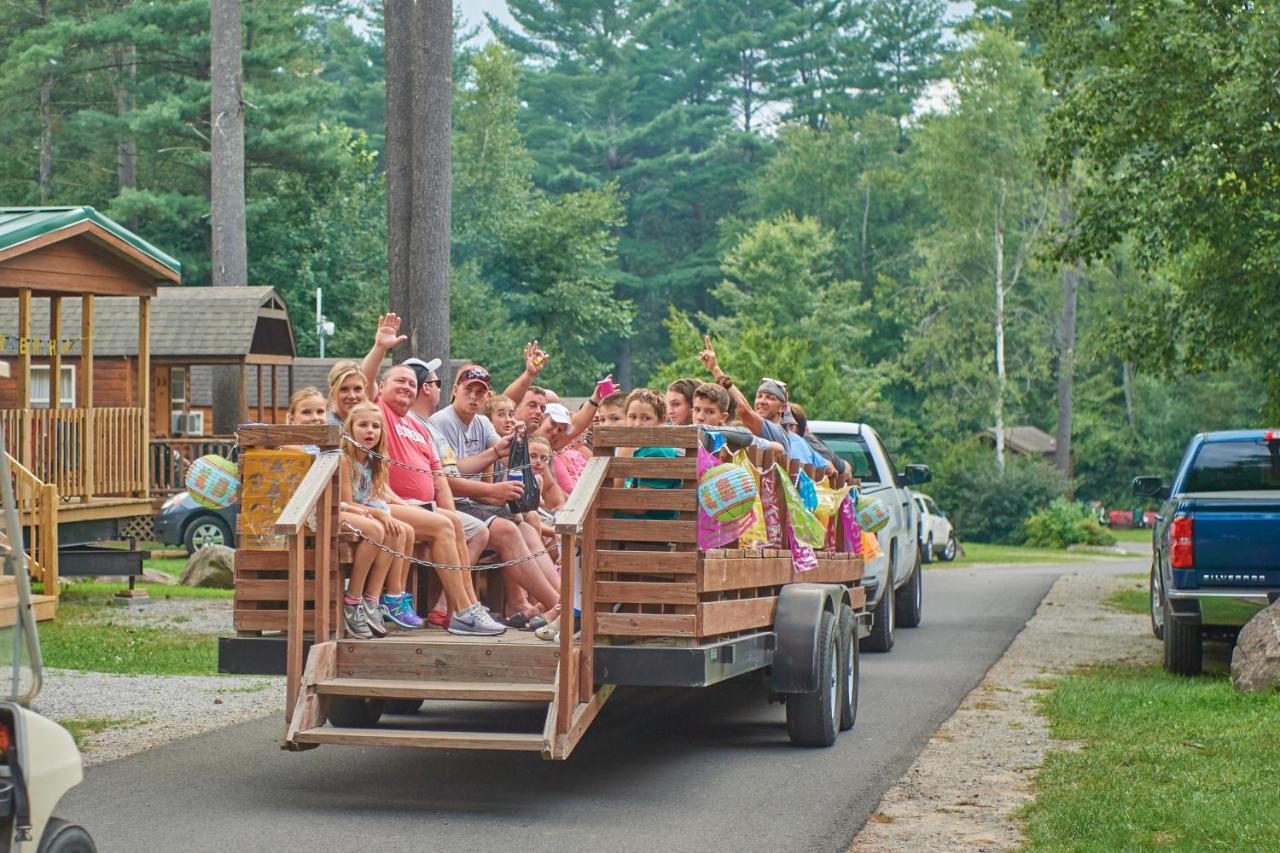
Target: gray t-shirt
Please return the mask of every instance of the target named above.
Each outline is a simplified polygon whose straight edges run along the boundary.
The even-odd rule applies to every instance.
[[[452,405],[430,416],[428,424],[437,431],[453,452],[458,461],[482,453],[500,439],[491,422],[485,415],[477,414],[468,425],[464,425]]]
[[[762,419],[762,430],[761,437],[769,441],[779,443],[786,449],[789,445],[789,441],[785,429],[779,425],[768,420]]]

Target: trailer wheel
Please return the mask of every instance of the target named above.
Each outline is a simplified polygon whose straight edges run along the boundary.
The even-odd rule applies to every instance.
[[[834,744],[840,719],[841,679],[840,662],[841,656],[838,649],[838,633],[834,614],[824,610],[821,615],[818,636],[818,688],[813,692],[786,695],[787,728],[791,743],[801,746],[826,747]]]
[[[59,818],[51,818],[46,824],[37,853],[96,853],[96,847],[89,833],[82,827]]]
[[[377,724],[384,712],[384,700],[355,697],[343,697],[335,696],[330,699],[328,714],[329,722],[336,727],[347,728],[368,728]]]
[[[418,699],[388,699],[384,701],[384,713],[396,715],[412,715],[417,713],[422,707],[424,700]]]
[[[859,652],[852,609],[846,604],[841,606],[841,613],[838,625],[838,639],[841,656],[840,670],[843,681],[840,708],[839,731],[847,731],[855,725],[857,711],[859,676]]]

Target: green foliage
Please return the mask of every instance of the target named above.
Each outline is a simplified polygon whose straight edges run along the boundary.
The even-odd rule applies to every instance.
[[[1029,515],[1045,507],[1064,494],[1066,485],[1060,473],[1042,459],[1016,456],[1010,457],[1003,477],[997,470],[989,447],[975,440],[954,446],[934,468],[934,479],[929,492],[941,506],[947,507],[957,536],[963,541],[1021,544],[1024,537],[1023,522]]]
[[[1280,790],[1271,782],[1280,771],[1280,746],[1272,735],[1280,710],[1280,694],[1238,694],[1224,675],[1187,679],[1150,667],[1107,665],[1064,678],[1042,702],[1054,737],[1083,745],[1051,752],[1036,779],[1036,800],[1022,811],[1030,850],[1268,849],[1280,847],[1280,827],[1274,819],[1280,804]]]
[[[1115,346],[1146,367],[1174,377],[1188,370],[1220,370],[1236,359],[1266,369],[1267,415],[1280,416],[1280,379],[1270,367],[1280,342],[1280,304],[1275,297],[1274,270],[1280,258],[1276,185],[1280,148],[1275,121],[1274,54],[1280,27],[1274,4],[1177,3],[1143,0],[1117,5],[1099,0],[1068,3],[1040,0],[1032,4],[1032,24],[1042,33],[1045,65],[1061,96],[1050,121],[1049,165],[1061,175],[1083,161],[1089,177],[1080,205],[1079,230],[1063,248],[1065,257],[1103,258],[1127,238],[1134,240],[1142,268],[1168,281],[1167,288],[1128,304],[1129,322],[1116,330]]]
[[[57,620],[41,625],[40,635],[44,664],[49,667],[125,674],[212,675],[217,673],[216,636],[173,629],[142,626],[126,620],[115,621],[110,604],[83,604],[65,602],[60,605]]]
[[[1028,517],[1024,523],[1024,540],[1026,544],[1035,547],[1063,548],[1079,544],[1099,546],[1113,545],[1117,539],[1100,524],[1096,514],[1085,504],[1058,497],[1047,506]]]

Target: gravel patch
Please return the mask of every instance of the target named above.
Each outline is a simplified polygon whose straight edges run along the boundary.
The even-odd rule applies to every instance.
[[[82,754],[86,767],[116,759],[174,740],[235,723],[283,712],[286,688],[282,677],[176,676],[124,675],[46,668],[43,688],[36,702],[36,711],[54,720],[106,720],[117,721],[100,733],[86,734]]]
[[[135,624],[148,627],[170,628],[195,633],[221,635],[230,635],[233,631],[232,619],[233,601],[229,599],[190,599],[153,597],[149,604],[130,606],[105,605],[99,618],[108,619],[117,624]]]
[[[1033,798],[1032,782],[1049,749],[1071,748],[1071,744],[1050,739],[1046,720],[1037,711],[1035,699],[1046,687],[1045,678],[1088,662],[1127,661],[1144,664],[1158,661],[1161,647],[1151,634],[1147,617],[1106,609],[1100,602],[1113,591],[1134,585],[1132,578],[1088,574],[1063,576],[1055,583],[1030,621],[978,687],[965,698],[953,716],[940,727],[899,783],[885,794],[866,826],[855,839],[850,851],[899,851],[1006,850],[1020,847],[1024,837],[1015,813]]]

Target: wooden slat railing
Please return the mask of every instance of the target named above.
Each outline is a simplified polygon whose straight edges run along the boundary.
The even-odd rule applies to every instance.
[[[146,414],[141,407],[0,410],[0,428],[12,456],[40,481],[55,486],[61,496],[127,496],[145,494],[148,483],[148,461],[140,452]],[[88,465],[87,455],[91,455],[94,465]],[[86,470],[92,470],[91,477],[86,477]]]
[[[15,501],[20,525],[26,542],[29,571],[33,579],[43,584],[45,594],[57,597],[59,593],[57,522],[59,500],[56,486],[42,481],[10,455],[6,453],[13,476]]]
[[[185,490],[185,477],[192,462],[204,455],[215,454],[229,457],[236,443],[235,436],[210,436],[198,438],[176,438],[152,439],[150,443],[150,492],[153,497],[166,497]]]

